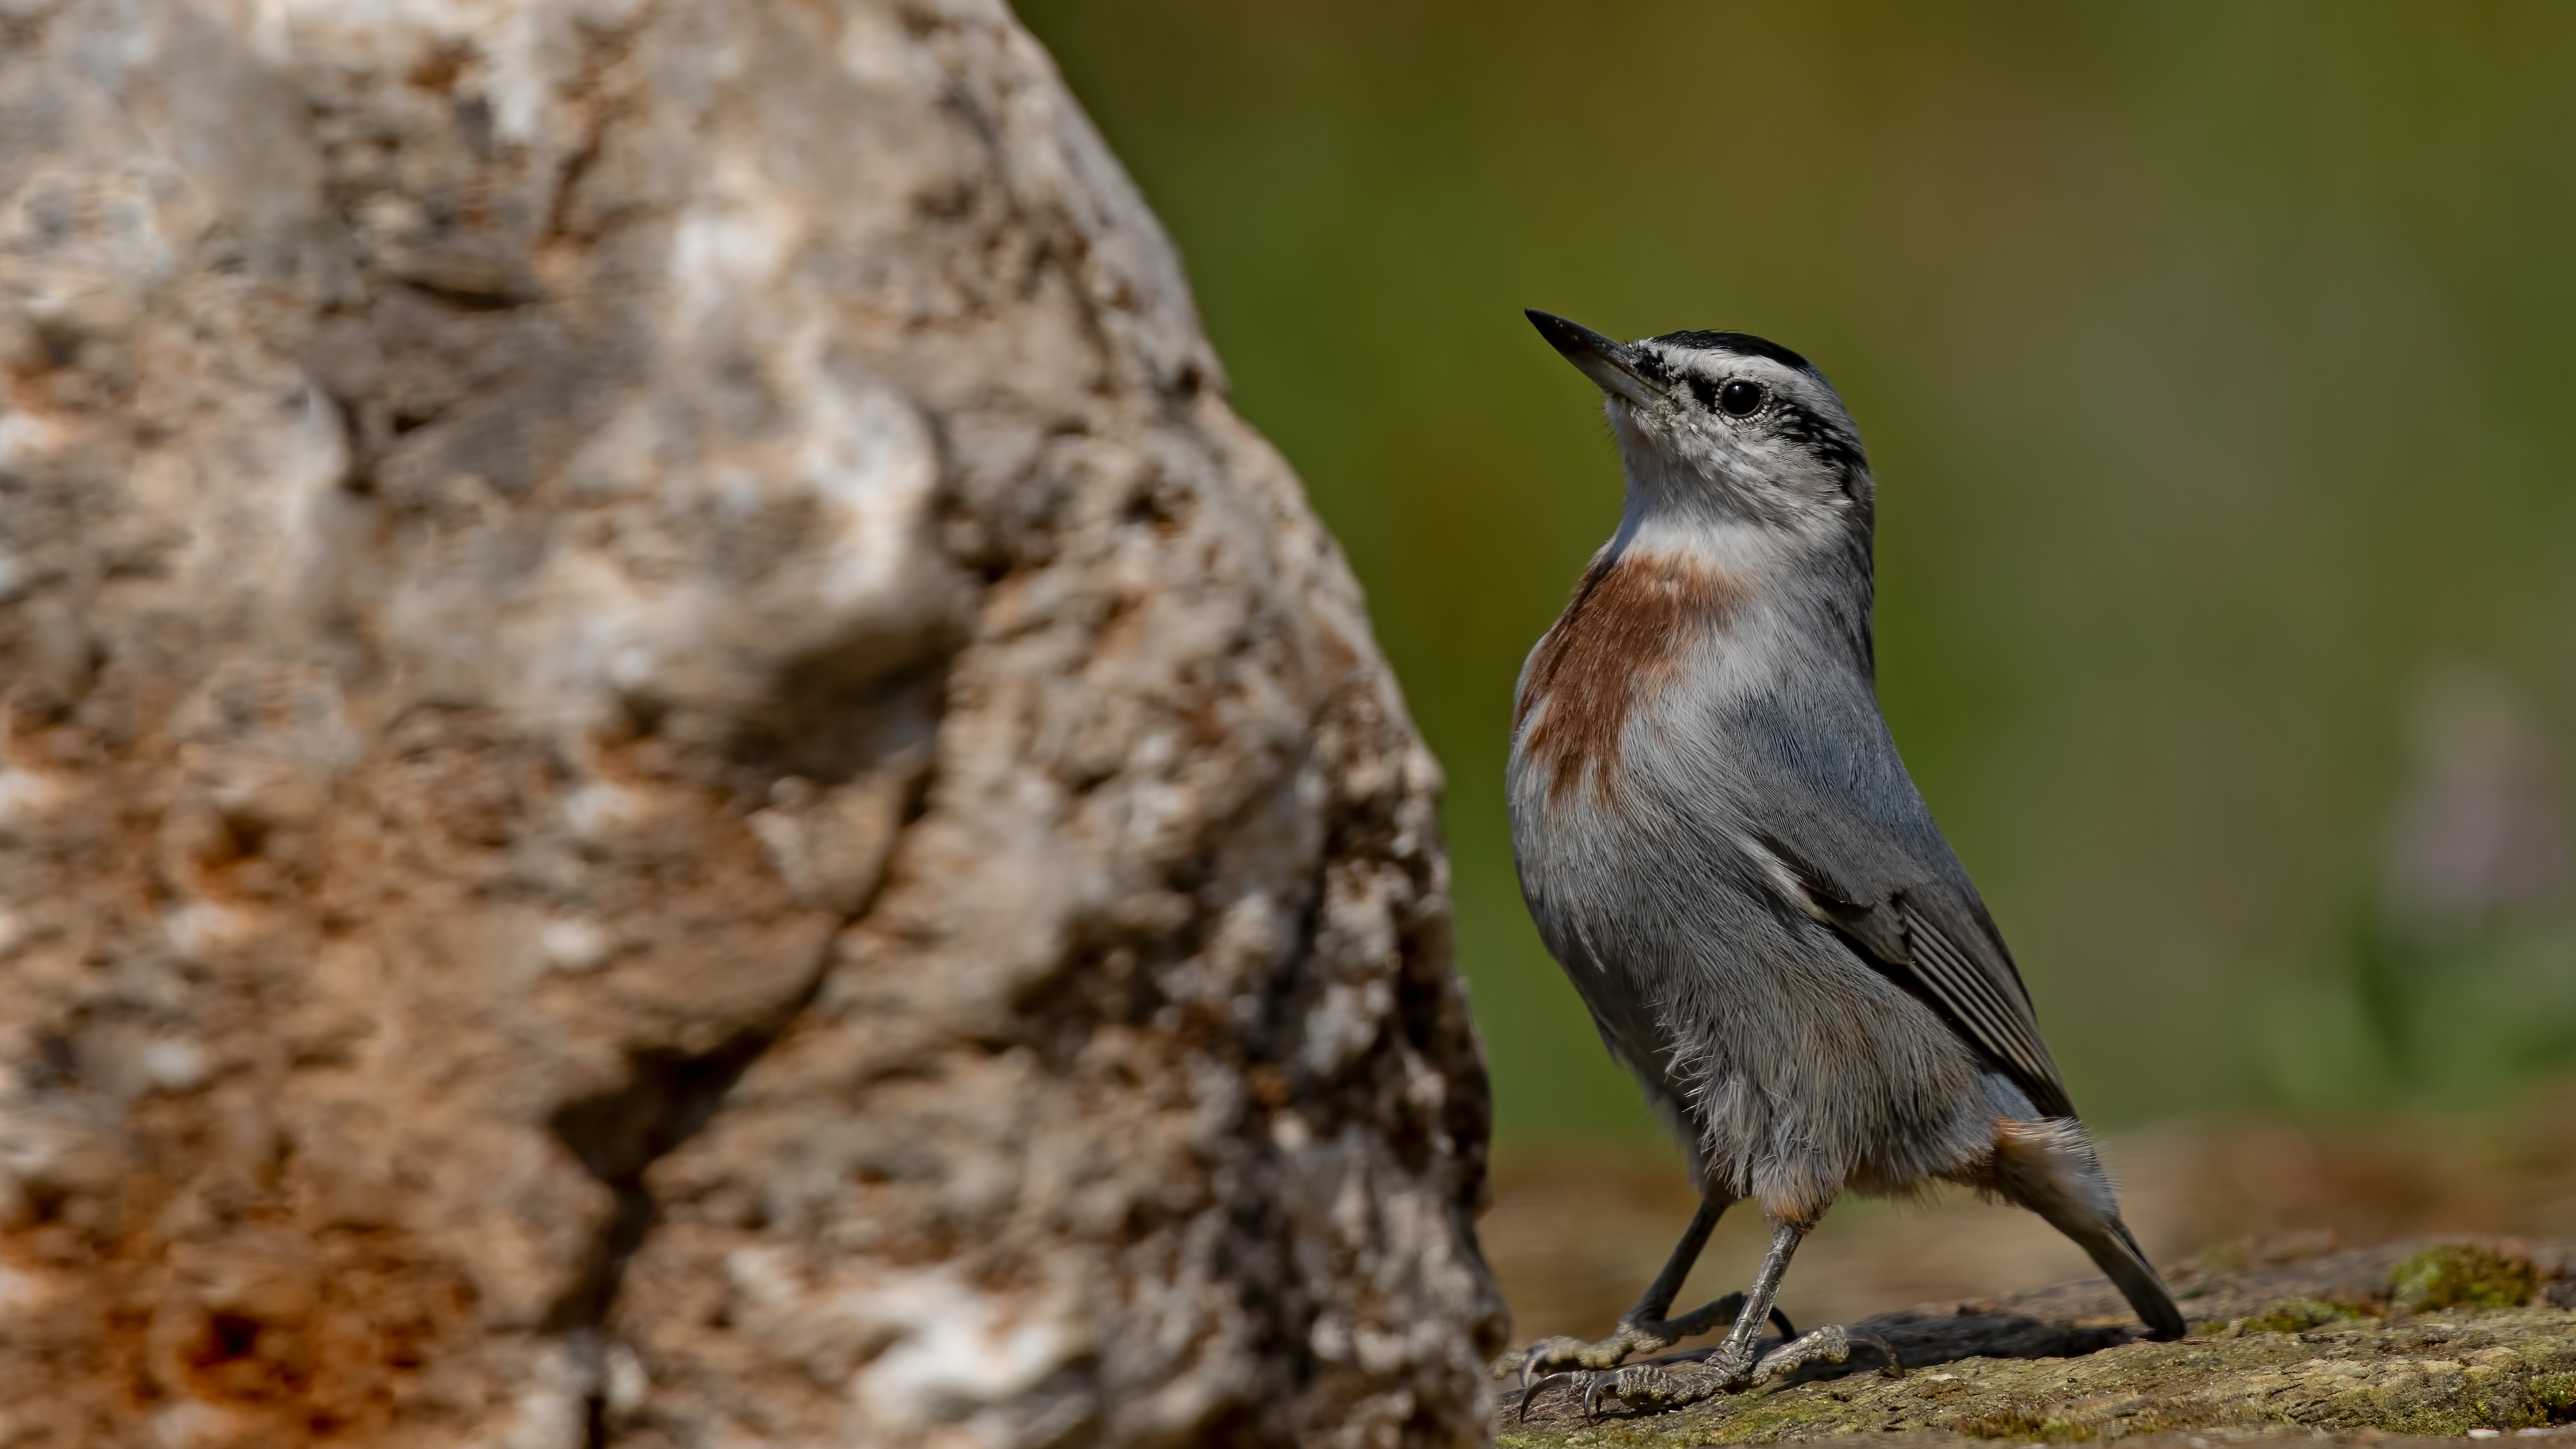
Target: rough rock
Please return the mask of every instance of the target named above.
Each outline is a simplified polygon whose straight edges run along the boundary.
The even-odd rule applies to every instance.
[[[1859,1353],[1848,1367],[1816,1366],[1789,1386],[1658,1415],[1583,1418],[1563,1390],[1552,1386],[1534,1400],[1526,1422],[1511,1412],[1519,1394],[1505,1393],[1496,1426],[1505,1449],[1622,1445],[1658,1449],[1726,1443],[2068,1442],[2135,1438],[2144,1444],[2296,1436],[2576,1436],[2576,1245],[2431,1241],[2263,1264],[2206,1262],[2176,1275],[2174,1286],[2195,1334],[2176,1343],[2143,1343],[2112,1286],[2097,1277],[2000,1300],[1923,1305],[1859,1322],[1892,1341],[1909,1372],[1891,1380]]]
[[[1450,960],[1434,768],[1407,722],[1344,565],[1281,460],[1231,412],[1170,246],[1039,50],[996,0],[501,0],[356,6],[304,0],[8,0],[0,5],[0,1322],[0,1444],[596,1444],[1440,1444],[1481,1439],[1502,1310],[1472,1240],[1488,1111],[1479,1055]]]

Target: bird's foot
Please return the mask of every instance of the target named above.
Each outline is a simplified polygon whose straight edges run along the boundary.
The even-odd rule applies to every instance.
[[[1580,1388],[1581,1413],[1589,1420],[1610,1405],[1650,1412],[1675,1409],[1721,1395],[1771,1387],[1813,1363],[1846,1363],[1855,1345],[1871,1349],[1880,1357],[1882,1374],[1900,1378],[1904,1370],[1892,1346],[1876,1334],[1832,1324],[1788,1341],[1760,1356],[1722,1344],[1699,1358],[1679,1357],[1577,1373],[1554,1373],[1526,1386],[1519,1412],[1525,1419],[1531,1402],[1541,1390],[1561,1381]]]
[[[1554,1375],[1557,1371],[1578,1369],[1605,1370],[1618,1366],[1634,1353],[1659,1351],[1678,1341],[1679,1335],[1666,1332],[1668,1325],[1658,1321],[1630,1321],[1623,1321],[1612,1334],[1598,1341],[1586,1341],[1562,1335],[1535,1342],[1526,1352],[1519,1367],[1522,1385],[1526,1389],[1533,1374]]]
[[[1817,1363],[1845,1364],[1855,1346],[1871,1349],[1880,1360],[1879,1373],[1888,1378],[1902,1378],[1905,1370],[1893,1346],[1879,1334],[1838,1325],[1825,1325],[1764,1355],[1750,1373],[1752,1387],[1766,1387],[1784,1380],[1806,1366]]]
[[[1562,1335],[1539,1341],[1527,1350],[1518,1369],[1525,1418],[1527,1404],[1541,1385],[1566,1376],[1564,1371],[1583,1370],[1601,1371],[1616,1368],[1634,1354],[1657,1352],[1683,1339],[1699,1336],[1733,1320],[1743,1307],[1745,1294],[1733,1291],[1689,1313],[1674,1317],[1624,1318],[1610,1336],[1593,1342]],[[1785,1314],[1775,1307],[1768,1317],[1785,1342],[1796,1337],[1795,1331]],[[1541,1376],[1534,1385],[1533,1375]]]
[[[1661,1411],[1674,1409],[1749,1387],[1755,1365],[1750,1351],[1732,1353],[1723,1345],[1698,1361],[1685,1359],[1630,1365],[1588,1375],[1580,1396],[1581,1415],[1589,1421],[1610,1405],[1636,1411]]]

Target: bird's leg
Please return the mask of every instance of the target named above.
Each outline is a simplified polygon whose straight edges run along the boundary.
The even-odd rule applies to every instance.
[[[1774,1220],[1772,1241],[1729,1335],[1705,1367],[1725,1374],[1727,1390],[1744,1386],[1755,1363],[1753,1346],[1761,1327],[1771,1311],[1790,1261],[1811,1225],[1785,1220]]]
[[[1629,1407],[1668,1409],[1774,1382],[1813,1362],[1845,1362],[1855,1342],[1876,1348],[1890,1374],[1902,1374],[1892,1347],[1876,1336],[1835,1325],[1818,1329],[1757,1358],[1754,1347],[1763,1323],[1773,1314],[1776,1296],[1790,1261],[1811,1224],[1774,1219],[1772,1243],[1726,1339],[1701,1363],[1640,1363],[1593,1375],[1583,1391],[1583,1410],[1589,1416],[1604,1399]]]

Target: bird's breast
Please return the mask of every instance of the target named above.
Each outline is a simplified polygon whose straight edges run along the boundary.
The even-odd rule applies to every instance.
[[[1702,560],[1668,553],[1640,554],[1633,550],[1595,559],[1568,608],[1535,649],[1524,674],[1514,716],[1516,764],[1543,772],[1549,803],[1562,804],[1588,785],[1607,799],[1616,796],[1623,744],[1633,715],[1676,683],[1696,652],[1745,601],[1745,591],[1732,575]]]

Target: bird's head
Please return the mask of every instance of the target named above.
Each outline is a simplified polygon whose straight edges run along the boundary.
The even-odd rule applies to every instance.
[[[1837,393],[1809,362],[1786,348],[1743,333],[1684,331],[1624,344],[1553,314],[1531,310],[1527,316],[1556,349],[1599,386],[1626,465],[1632,514],[1668,524],[1691,521],[1783,531],[1809,544],[1827,545],[1869,532],[1874,486],[1857,432]]]

